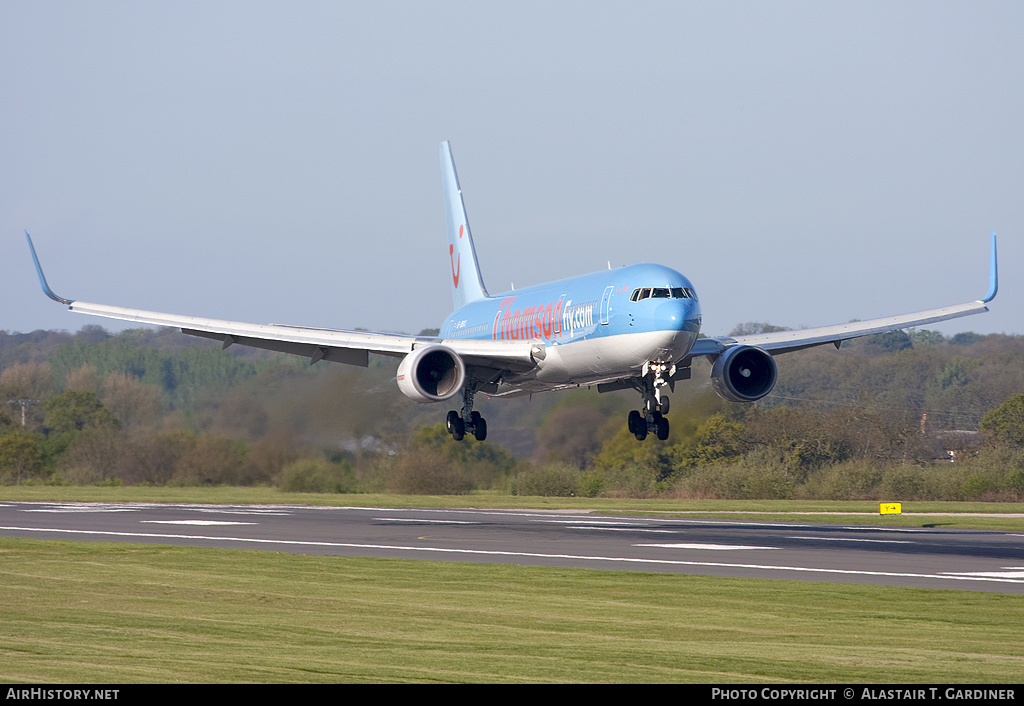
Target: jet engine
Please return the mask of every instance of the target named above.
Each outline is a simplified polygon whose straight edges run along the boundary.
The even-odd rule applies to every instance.
[[[429,345],[417,348],[404,358],[397,371],[397,383],[402,393],[417,402],[436,402],[446,400],[456,395],[463,389],[466,375],[465,365],[460,357],[455,351],[440,345]]]
[[[711,373],[712,380],[716,393],[727,400],[738,402],[749,402],[757,400],[768,394],[774,386],[777,376],[777,369],[775,361],[769,353],[755,346],[736,345],[728,347],[715,361]]]

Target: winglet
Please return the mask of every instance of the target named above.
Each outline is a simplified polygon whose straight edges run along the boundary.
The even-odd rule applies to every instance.
[[[73,301],[61,297],[54,293],[47,283],[44,275],[30,236],[26,229],[25,232],[30,250],[41,286],[45,294],[50,298],[58,302],[69,305],[73,304]]]
[[[990,284],[988,293],[981,301],[985,303],[992,301],[996,296],[998,289],[997,254],[996,234],[993,230],[991,234],[991,250],[990,273]]]

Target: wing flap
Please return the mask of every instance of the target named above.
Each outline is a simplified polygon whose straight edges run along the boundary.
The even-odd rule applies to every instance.
[[[368,365],[368,353],[402,357],[418,346],[439,343],[453,349],[469,364],[492,368],[520,371],[532,369],[543,356],[543,343],[465,340],[442,340],[397,334],[313,328],[272,324],[255,324],[180,315],[74,301],[68,307],[78,313],[181,329],[186,334],[221,341],[227,346],[237,344],[307,357],[313,362],[324,360],[360,366]]]
[[[369,363],[368,350],[336,347],[317,346],[312,344],[277,340],[272,340],[249,337],[242,337],[216,332],[182,328],[181,332],[189,335],[222,341],[225,349],[231,345],[236,344],[310,358],[311,364],[321,360],[325,360],[363,367],[367,367]]]

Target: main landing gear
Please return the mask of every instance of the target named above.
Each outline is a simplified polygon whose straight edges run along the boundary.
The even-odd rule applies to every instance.
[[[456,410],[448,411],[446,422],[446,427],[449,434],[457,441],[461,441],[466,434],[472,434],[477,441],[484,441],[487,436],[487,426],[486,421],[478,412],[473,410],[473,404],[475,392],[468,383],[463,392],[463,404],[461,416]]]
[[[649,363],[644,365],[643,374],[636,386],[643,397],[643,411],[631,410],[627,419],[628,430],[639,441],[645,440],[649,433],[654,433],[659,440],[667,440],[669,433],[669,423],[665,416],[669,410],[669,397],[661,395],[661,390],[675,373],[675,367],[662,363]]]

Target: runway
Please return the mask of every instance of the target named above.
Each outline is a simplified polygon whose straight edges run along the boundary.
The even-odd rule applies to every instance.
[[[77,540],[151,543],[348,556],[365,556],[697,574],[725,577],[752,577],[1024,593],[1024,533],[998,531],[854,526],[776,522],[610,516],[562,511],[351,507],[171,505],[163,504],[41,503],[0,502],[0,536]]]

